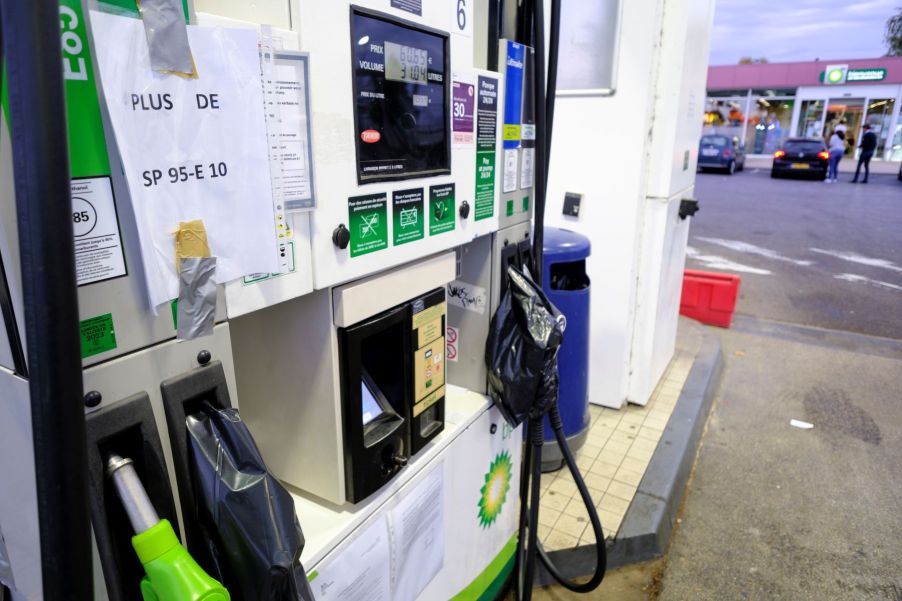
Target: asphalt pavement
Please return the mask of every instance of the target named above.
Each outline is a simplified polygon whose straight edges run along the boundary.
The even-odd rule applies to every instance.
[[[902,183],[893,175],[873,173],[867,185],[849,183],[851,175],[845,174],[834,184],[808,180],[770,179],[769,170],[751,168],[731,176],[714,173],[698,173],[695,192],[701,207],[691,224],[687,268],[738,273],[742,278],[737,312],[769,319],[893,338],[902,338],[902,193]]]
[[[737,315],[731,329],[706,328],[709,334],[721,336],[726,366],[664,567],[663,578],[651,596],[665,601],[702,600],[902,600],[902,340],[902,183],[888,175],[872,175],[869,185],[769,179],[769,172],[749,170],[734,176],[699,174],[696,191],[702,208],[691,226],[689,267],[737,273],[743,277]]]

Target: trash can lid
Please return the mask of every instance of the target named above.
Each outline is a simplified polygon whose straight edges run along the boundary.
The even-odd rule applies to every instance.
[[[591,251],[591,244],[589,238],[576,232],[562,228],[544,227],[544,247],[545,263],[551,262],[556,263],[581,260],[589,256]]]

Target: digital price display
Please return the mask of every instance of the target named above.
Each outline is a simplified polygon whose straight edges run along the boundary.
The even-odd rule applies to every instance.
[[[449,37],[447,33],[432,30],[377,13],[353,7],[351,21],[358,183],[365,183],[425,177],[450,173],[449,58]]]

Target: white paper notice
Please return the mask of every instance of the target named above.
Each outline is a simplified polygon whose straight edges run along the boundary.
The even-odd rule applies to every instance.
[[[403,499],[389,512],[389,524],[392,539],[393,559],[392,565],[394,589],[393,601],[413,601],[439,571],[443,564],[444,548],[443,493],[444,466],[440,462],[427,477],[406,493]]]
[[[310,582],[316,601],[389,601],[391,597],[390,551],[388,534],[385,517],[380,517],[377,521],[365,529],[345,547],[339,549],[325,567],[317,568],[315,578]]]
[[[70,183],[77,280],[79,286],[103,281],[126,275],[126,270],[118,219],[110,177],[76,179]]]
[[[264,91],[266,99],[266,115],[271,155],[274,196],[281,199],[285,211],[309,210],[315,208],[310,121],[309,117],[308,56],[304,53],[279,50],[273,51],[271,63],[264,53]]]
[[[524,148],[522,154],[520,181],[520,189],[524,190],[533,187],[535,148]]]
[[[518,177],[518,149],[504,149],[504,156],[503,191],[505,193],[513,192],[517,189]]]
[[[188,26],[188,36],[199,76],[197,80],[152,72],[142,20],[91,11],[93,32],[103,87],[136,218],[152,306],[158,306],[178,296],[174,234],[180,221],[203,220],[212,255],[217,257],[217,281],[222,283],[255,273],[273,273],[279,270],[269,170],[257,36],[253,30]]]

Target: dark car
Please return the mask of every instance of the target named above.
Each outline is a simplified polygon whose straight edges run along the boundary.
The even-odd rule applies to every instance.
[[[740,146],[738,138],[732,138],[722,135],[703,135],[700,141],[698,160],[698,166],[699,170],[713,169],[722,170],[730,174],[744,169],[745,155]]]
[[[827,174],[829,158],[829,153],[823,140],[812,138],[788,138],[781,148],[774,153],[771,176],[775,178],[791,175],[795,175],[825,179]]]

